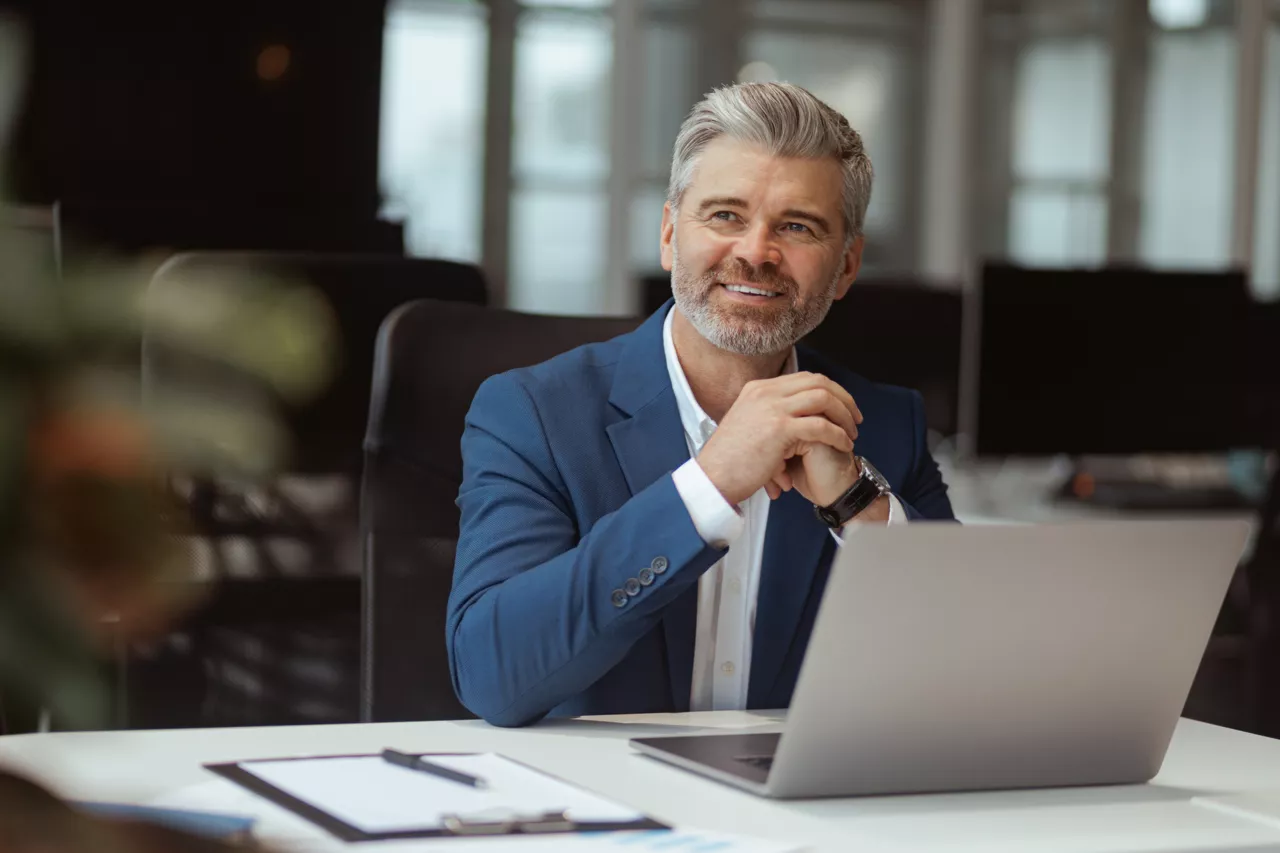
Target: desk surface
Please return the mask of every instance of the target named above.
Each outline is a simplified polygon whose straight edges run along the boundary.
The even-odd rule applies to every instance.
[[[199,766],[205,762],[288,755],[372,752],[387,746],[420,751],[496,751],[546,770],[678,825],[807,844],[818,853],[858,851],[1125,851],[1280,849],[1280,829],[1193,804],[1193,796],[1280,789],[1280,742],[1183,719],[1160,775],[1151,785],[1140,786],[788,802],[768,802],[634,754],[628,738],[708,731],[777,731],[779,713],[714,713],[556,720],[526,730],[494,729],[479,721],[30,735],[0,738],[0,764],[43,781],[67,797],[144,803],[169,802],[190,785],[207,791],[213,777]],[[248,799],[269,829],[285,816],[268,803]]]

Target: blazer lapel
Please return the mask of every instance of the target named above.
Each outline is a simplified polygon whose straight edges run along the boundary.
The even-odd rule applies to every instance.
[[[610,401],[626,418],[608,426],[606,430],[632,496],[644,490],[688,460],[690,456],[674,394],[666,368],[662,337],[663,322],[672,303],[666,305],[639,327],[624,348],[615,373]],[[697,587],[693,586],[669,605],[662,618],[674,710],[688,710],[691,686],[696,625]]]
[[[668,389],[635,413],[631,418],[609,425],[606,430],[632,495],[639,493],[691,458],[672,391]]]
[[[634,332],[624,346],[614,375],[609,402],[621,412],[624,418],[608,426],[606,430],[632,495],[639,493],[689,459],[689,453],[674,393],[666,367],[662,336],[666,313],[672,303],[668,304],[647,320]]]

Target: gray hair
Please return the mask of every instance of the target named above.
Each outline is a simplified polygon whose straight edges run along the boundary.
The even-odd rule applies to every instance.
[[[812,158],[833,157],[840,161],[843,174],[843,209],[847,240],[861,236],[872,187],[873,169],[860,136],[844,116],[803,88],[788,83],[750,82],[715,89],[696,105],[682,125],[674,147],[667,202],[676,209],[692,179],[700,154],[707,144],[721,136],[760,145],[775,156]]]

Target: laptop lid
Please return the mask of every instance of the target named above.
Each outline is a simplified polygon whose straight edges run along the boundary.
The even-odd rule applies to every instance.
[[[942,524],[854,528],[836,556],[767,786],[773,796],[819,796],[1144,782],[1158,771],[1247,536],[1250,523],[1242,520],[1179,520],[970,527]]]

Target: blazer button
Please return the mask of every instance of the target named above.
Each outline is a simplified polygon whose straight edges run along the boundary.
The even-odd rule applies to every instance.
[[[661,575],[667,570],[669,563],[667,559],[663,556],[654,557],[650,567],[656,574]]]
[[[643,586],[650,586],[654,581],[656,577],[655,572],[651,569],[647,567],[640,570],[638,574],[638,581]]]
[[[627,596],[634,597],[640,593],[641,589],[641,585],[637,579],[631,578],[624,583],[623,588]]]
[[[622,608],[628,603],[629,599],[628,595],[622,589],[615,589],[611,595],[611,601],[614,606],[618,608]]]

